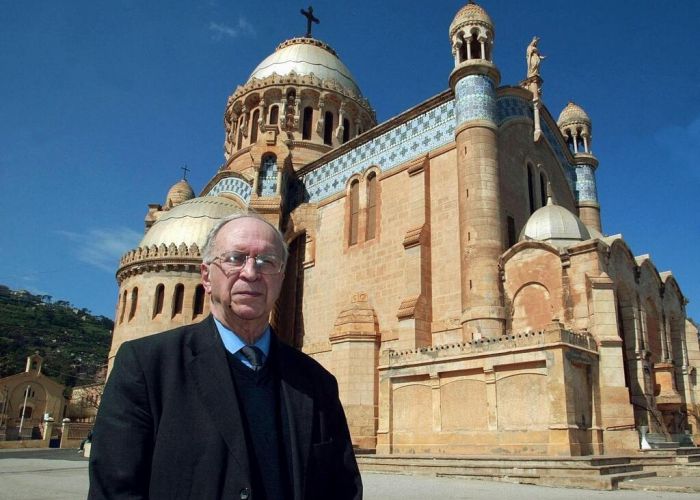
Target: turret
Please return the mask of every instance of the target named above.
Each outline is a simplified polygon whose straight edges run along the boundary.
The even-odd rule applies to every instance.
[[[455,96],[455,118],[456,166],[458,173],[460,244],[461,255],[462,327],[464,341],[482,337],[498,337],[504,333],[505,317],[500,286],[498,259],[503,251],[500,188],[498,161],[496,92],[501,75],[492,60],[495,31],[491,19],[481,7],[471,1],[459,10],[450,26],[449,34],[455,63],[449,82]]]
[[[595,172],[598,166],[598,161],[591,151],[592,131],[591,121],[586,112],[579,106],[570,101],[558,117],[558,125],[574,158],[576,173],[576,196],[580,219],[589,227],[601,233],[602,229],[595,177]]]

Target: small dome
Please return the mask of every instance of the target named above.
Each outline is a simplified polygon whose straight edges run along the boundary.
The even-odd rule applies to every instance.
[[[241,210],[239,206],[233,201],[222,197],[206,196],[189,200],[175,206],[155,221],[142,240],[138,247],[159,246],[164,243],[168,247],[172,242],[177,246],[184,242],[188,247],[195,242],[201,249],[211,228],[221,218]]]
[[[546,242],[560,249],[566,248],[579,242],[591,239],[590,232],[578,217],[565,208],[554,204],[550,196],[546,206],[540,208],[531,215],[521,233],[519,241],[533,240]]]
[[[490,17],[482,7],[470,1],[467,5],[463,6],[456,14],[450,26],[450,37],[461,28],[464,26],[468,26],[481,25],[493,31],[493,23]]]
[[[170,208],[192,199],[195,197],[193,190],[189,183],[184,178],[172,186],[168,192],[166,198],[165,207]]]
[[[581,107],[570,101],[560,114],[557,123],[560,128],[574,124],[584,124],[589,126],[591,125],[591,121],[588,115]]]
[[[301,37],[288,40],[282,43],[276,48],[275,52],[262,61],[255,69],[249,78],[248,82],[254,79],[262,79],[274,74],[285,76],[293,73],[299,75],[314,75],[322,80],[333,80],[358,96],[362,95],[359,88],[349,70],[338,57],[335,51],[322,41],[312,38]]]

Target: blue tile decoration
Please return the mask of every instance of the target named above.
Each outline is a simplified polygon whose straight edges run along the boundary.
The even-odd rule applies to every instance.
[[[480,75],[470,75],[458,83],[457,88],[465,79],[461,92],[468,92],[464,102],[469,102],[474,108],[465,107],[458,111],[455,100],[449,101],[384,133],[380,136],[330,161],[305,175],[302,181],[306,191],[304,200],[317,202],[344,190],[348,179],[374,165],[385,171],[453,141],[456,122],[460,120],[486,119],[492,120],[500,126],[514,117],[525,117],[533,120],[532,102],[515,96],[505,96],[495,100],[493,85],[489,79]],[[595,182],[592,169],[582,169],[581,173],[567,160],[567,155],[557,137],[560,132],[551,128],[546,120],[541,120],[543,135],[563,168],[571,190],[580,200],[596,200]],[[455,113],[460,113],[460,119],[455,121]]]
[[[455,87],[455,111],[457,124],[462,124],[468,121],[477,120],[487,120],[497,122],[497,110],[494,84],[492,80],[484,75],[467,75],[458,81]]]
[[[216,196],[224,192],[235,195],[243,201],[246,205],[249,203],[252,190],[251,185],[243,179],[236,177],[228,177],[217,182],[207,194],[206,192],[206,196]]]
[[[514,96],[505,96],[507,97],[502,97],[497,100],[498,122],[499,127],[510,119],[517,117],[525,117],[534,120],[534,117],[531,102]]]
[[[575,170],[576,178],[576,192],[578,201],[590,201],[597,202],[597,191],[594,173],[595,169],[592,165],[577,165]]]
[[[266,155],[262,161],[259,177],[259,181],[261,186],[260,195],[263,196],[274,196],[277,192],[277,173],[278,171],[276,155]]]
[[[365,143],[305,175],[303,181],[308,194],[309,201],[316,202],[344,190],[348,179],[353,175],[362,172],[371,166],[376,166],[385,171],[446,144],[454,140],[454,101],[448,101],[404,123]]]

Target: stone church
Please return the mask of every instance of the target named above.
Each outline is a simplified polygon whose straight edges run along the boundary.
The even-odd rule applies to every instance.
[[[117,273],[119,291],[111,358],[124,341],[204,319],[210,309],[198,274],[206,234],[218,218],[240,210],[253,210],[281,229],[290,247],[284,289],[270,320],[280,338],[317,359],[336,376],[355,445],[383,453],[552,455],[567,456],[628,452],[646,444],[645,429],[660,441],[700,440],[700,388],[697,381],[700,358],[697,331],[686,318],[686,299],[671,272],[659,272],[648,255],[635,255],[620,235],[606,235],[596,188],[597,159],[592,152],[592,121],[581,107],[571,102],[557,114],[543,104],[537,37],[526,47],[527,73],[524,81],[503,85],[494,55],[495,25],[485,9],[471,2],[457,12],[445,35],[455,63],[445,91],[381,123],[336,51],[311,35],[284,40],[229,97],[224,112],[224,161],[197,196],[185,179],[170,188],[163,204],[149,204],[142,243],[122,256]]]

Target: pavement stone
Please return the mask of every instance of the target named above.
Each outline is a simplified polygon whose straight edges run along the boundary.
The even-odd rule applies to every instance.
[[[612,491],[588,490],[527,485],[483,480],[423,475],[406,475],[363,472],[364,500],[422,500],[429,499],[452,500],[486,500],[501,499],[568,500],[581,499],[630,500],[634,499],[655,500],[689,500],[697,498],[696,492],[700,492],[700,477],[649,478],[623,483],[625,488],[636,488]],[[77,453],[75,449],[42,449],[38,450],[0,450],[0,500],[73,500],[86,498],[88,489],[88,460]]]

